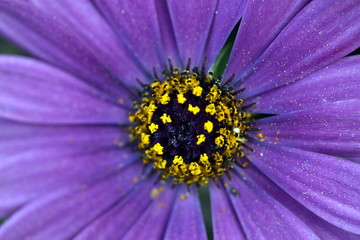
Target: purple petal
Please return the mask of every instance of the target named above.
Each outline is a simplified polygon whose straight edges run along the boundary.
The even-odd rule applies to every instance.
[[[85,240],[92,239],[95,235],[98,239],[115,240],[120,239],[132,226],[146,209],[149,207],[152,200],[150,197],[151,190],[154,189],[154,181],[149,179],[144,179],[138,186],[134,187],[130,193],[125,197],[121,201],[105,214],[97,218],[93,223],[89,225],[81,232],[76,236],[75,240]]]
[[[187,193],[185,186],[179,187],[178,195],[175,201],[174,206],[168,224],[166,228],[166,233],[164,239],[177,239],[196,240],[207,239],[205,228],[200,205],[198,197],[196,188],[193,188],[191,193]]]
[[[166,59],[171,59],[172,63],[176,66],[181,66],[181,62],[178,49],[177,46],[173,27],[171,23],[171,19],[167,3],[166,1],[154,1],[154,2],[156,6],[158,21],[159,22],[160,36],[162,40],[163,49]]]
[[[348,159],[352,161],[354,161],[360,163],[360,157],[358,156],[354,156],[356,157],[346,157],[346,159]]]
[[[214,239],[219,240],[238,240],[247,239],[240,224],[236,214],[228,198],[228,195],[225,189],[220,188],[214,184],[210,184],[211,207],[212,219],[213,227]]]
[[[233,48],[225,75],[225,79],[229,78],[232,74],[235,74],[237,79],[247,70],[249,69],[267,48],[289,22],[310,0],[285,1],[269,0],[267,1],[248,1],[242,21]]]
[[[2,117],[24,122],[41,123],[115,123],[113,124],[128,122],[127,110],[123,105],[130,105],[130,100],[123,98],[123,104],[116,104],[103,101],[105,97],[96,90],[78,79],[58,69],[37,61],[22,57],[6,56],[0,56],[0,116]]]
[[[298,149],[269,145],[258,142],[253,144],[248,143],[255,151],[247,154],[247,157],[266,175],[295,199],[311,211],[328,222],[340,228],[359,235],[360,215],[360,187],[357,180],[360,178],[360,165],[351,161],[327,155],[309,152]]]
[[[152,71],[153,67],[158,68],[161,72],[165,67],[165,59],[163,55],[162,46],[160,35],[159,25],[154,1],[130,0],[95,0],[95,4],[105,17],[118,35],[123,41],[130,51],[142,65],[146,71]]]
[[[121,42],[117,37],[110,27],[100,15],[90,1],[73,1],[69,0],[59,1],[43,0],[23,1],[15,0],[13,1],[1,1],[0,6],[0,32],[5,36],[35,55],[79,76],[84,80],[112,96],[119,97],[123,94],[123,89],[127,87],[124,85],[135,83],[135,77],[144,78],[143,72],[135,65],[134,61],[124,49]],[[123,82],[119,81],[120,78]]]
[[[117,171],[127,165],[139,156],[134,153],[125,148],[119,148],[116,144],[126,140],[127,136],[123,136],[116,127],[102,127],[98,126],[76,127],[51,127],[30,125],[32,126],[18,124],[5,121],[0,121],[2,128],[0,132],[0,155],[1,159],[0,166],[0,216],[4,216],[18,207],[36,197],[58,188],[74,184],[90,182],[97,180]]]
[[[207,58],[207,64],[211,66],[220,52],[232,30],[243,15],[246,4],[246,0],[234,0],[230,1],[226,0],[219,0],[217,7],[215,11],[215,14],[207,42],[206,47],[204,54]]]
[[[272,117],[266,118],[256,121],[256,126],[260,128],[263,135],[262,138],[271,143],[289,146],[327,154],[342,156],[359,156],[360,152],[360,146],[359,142],[360,136],[360,113],[359,108],[360,100],[348,100],[325,104],[314,107]]]
[[[272,181],[259,171],[251,164],[251,165],[242,172],[243,177],[246,181],[250,182],[257,188],[263,191],[281,204],[296,215],[302,221],[316,233],[316,235],[320,237],[320,239],[347,240],[355,240],[359,239],[359,235],[353,234],[349,232],[343,230],[331,224],[320,218],[300,204],[275,184]]]
[[[247,88],[242,97],[249,97],[295,81],[302,78],[310,73],[322,68],[347,55],[357,48],[360,44],[360,5],[357,1],[349,0],[332,0],[326,1],[318,0],[314,0],[303,9],[284,29],[265,52],[261,56],[245,75],[239,77],[243,79],[238,88]]]
[[[140,175],[142,169],[137,165],[133,165],[133,167],[129,167],[115,177],[109,178],[94,185],[83,185],[69,188],[51,193],[37,200],[23,208],[12,216],[0,229],[0,238],[9,240],[26,239],[68,239],[78,232],[85,226],[99,216],[120,199],[132,188],[134,187],[133,178]]]
[[[255,98],[251,98],[246,101],[250,102],[256,102],[256,103],[252,110],[256,112],[267,113],[285,113],[322,104],[328,102],[332,102],[351,99],[360,99],[360,70],[360,56],[353,56],[344,58],[329,66],[305,77],[305,78],[288,85],[284,86],[262,94]]]
[[[161,194],[157,197],[158,193],[154,195],[154,191],[160,192],[157,187],[153,189],[150,195],[154,199],[147,208],[136,221],[131,226],[126,234],[122,239],[124,240],[143,239],[147,239],[150,237],[153,239],[163,239],[164,233],[169,220],[170,215],[176,195],[177,195],[177,191],[170,188],[170,185],[167,185]]]
[[[216,7],[217,1],[215,0],[200,0],[188,2],[185,5],[183,1],[173,0],[168,0],[168,5],[177,44],[182,62],[185,65],[188,59],[191,58],[192,66],[199,66],[203,60],[203,53],[210,29]]]
[[[306,225],[292,212],[265,192],[244,175],[241,177],[235,174],[230,184],[228,193],[248,239],[289,239],[293,238],[300,239],[319,239],[313,231]],[[235,188],[239,194],[232,194],[230,190]]]

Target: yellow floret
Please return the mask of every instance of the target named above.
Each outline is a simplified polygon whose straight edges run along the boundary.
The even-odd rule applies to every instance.
[[[159,126],[157,124],[153,123],[151,123],[148,128],[149,128],[149,129],[152,134],[157,131]]]
[[[209,159],[206,153],[200,155],[200,159],[199,162],[204,165],[209,165],[210,164],[208,160]]]
[[[158,155],[162,155],[163,153],[163,147],[160,143],[156,143],[153,147],[153,149]]]
[[[220,136],[215,139],[215,144],[220,147],[222,147],[224,144],[224,137],[222,136]]]
[[[204,123],[204,129],[209,133],[213,131],[213,123],[212,122],[208,120],[208,121]]]
[[[196,106],[195,107],[190,104],[189,103],[188,110],[189,111],[191,112],[195,115],[200,112],[200,108]]]
[[[214,104],[210,104],[206,106],[205,111],[206,112],[212,114],[210,115],[214,115],[216,113],[216,109]]]
[[[169,103],[170,99],[169,95],[166,93],[162,96],[161,95],[160,102],[161,104],[165,105]]]
[[[165,113],[160,117],[160,118],[164,124],[169,123],[173,122],[172,121],[170,117],[170,116]]]
[[[165,169],[167,162],[166,160],[160,160],[162,161],[154,162],[154,168],[163,169]]]
[[[147,107],[147,110],[151,113],[153,113],[157,108],[155,104],[152,103],[148,105],[150,106]]]
[[[173,162],[174,165],[180,165],[184,164],[184,162],[182,156],[175,156]]]
[[[177,97],[178,103],[182,104],[187,100],[184,96],[184,95],[180,93],[181,94],[177,94]]]
[[[200,166],[197,164],[199,163],[193,162],[191,163],[190,164],[189,169],[192,175],[200,175],[201,173]]]
[[[141,143],[144,144],[149,144],[150,142],[150,135],[149,134],[141,133]]]
[[[202,91],[203,91],[202,87],[198,86],[194,88],[192,92],[194,94],[192,95],[198,96],[198,97],[202,95]]]
[[[206,138],[204,134],[199,134],[201,135],[197,135],[197,145],[200,145],[201,143],[205,142]]]

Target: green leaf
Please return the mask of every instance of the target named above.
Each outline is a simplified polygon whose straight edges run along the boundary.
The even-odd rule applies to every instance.
[[[214,72],[215,76],[222,76],[225,70],[230,57],[230,56],[235,40],[240,24],[240,21],[239,21],[232,31],[222,49],[217,57],[217,58],[213,66],[212,67],[212,71]]]
[[[3,54],[21,55],[23,55],[30,56],[26,52],[17,46],[8,41],[4,39],[0,38],[0,53]]]
[[[6,219],[0,219],[0,226],[4,223]]]

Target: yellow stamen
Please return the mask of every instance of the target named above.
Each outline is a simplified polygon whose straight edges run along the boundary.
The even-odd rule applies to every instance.
[[[210,164],[208,160],[209,159],[206,153],[200,155],[200,159],[199,162],[204,165],[209,165]]]
[[[165,113],[160,117],[160,118],[164,124],[169,123],[173,122],[172,121],[170,117],[170,116]]]
[[[163,153],[163,145],[162,147],[160,143],[156,143],[153,147],[153,149],[157,154],[162,155]]]
[[[190,104],[189,103],[188,110],[188,111],[192,112],[194,115],[198,114],[200,112],[200,108],[196,106],[195,107]]]
[[[165,105],[169,103],[170,99],[169,95],[166,93],[162,96],[161,95],[160,102],[161,104]]]
[[[219,99],[221,92],[221,90],[220,90],[215,86],[211,88],[209,93],[206,96],[206,100],[207,100],[213,103],[217,100]]]
[[[147,110],[152,113],[157,109],[156,105],[152,103],[148,106]]]
[[[141,143],[145,145],[150,143],[150,135],[149,134],[141,133]]]
[[[148,128],[149,128],[149,129],[152,134],[157,131],[159,126],[157,124],[153,123],[151,123]]]
[[[153,89],[158,87],[162,84],[158,81],[154,82],[151,84],[151,86]]]
[[[206,112],[212,114],[210,115],[214,115],[216,113],[216,109],[214,104],[210,104],[206,106],[205,111]]]
[[[201,173],[200,166],[197,164],[199,163],[193,162],[191,163],[190,164],[189,169],[192,175],[200,175]]]
[[[177,156],[177,155],[174,157],[173,164],[177,165],[181,165],[185,163],[184,162],[182,156]]]
[[[134,115],[130,115],[129,117],[129,121],[132,122],[134,122],[136,118],[136,116]]]
[[[165,169],[167,162],[166,160],[162,160],[160,161],[154,162],[154,167],[160,169]]]
[[[198,97],[201,96],[203,90],[202,87],[198,86],[192,89],[194,90],[192,91],[193,95],[198,96]]]
[[[205,142],[206,138],[204,134],[199,134],[201,135],[197,135],[197,145],[200,145],[201,143]]]
[[[181,94],[177,94],[177,97],[178,103],[182,104],[185,103],[186,99],[187,100],[184,96],[184,95],[180,93]]]
[[[215,139],[215,144],[220,147],[222,147],[224,144],[224,137],[222,136],[220,136]]]
[[[204,123],[204,129],[209,133],[213,131],[213,123],[212,122],[208,120],[208,121]]]
[[[220,166],[220,164],[221,166],[223,162],[223,158],[222,155],[218,152],[216,152],[213,156],[216,163],[216,165]]]

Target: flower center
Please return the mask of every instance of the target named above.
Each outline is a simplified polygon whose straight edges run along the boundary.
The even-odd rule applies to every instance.
[[[246,114],[239,109],[243,101],[235,98],[231,87],[221,84],[219,79],[210,72],[208,74],[200,73],[196,67],[192,71],[186,70],[180,72],[176,68],[164,71],[164,81],[155,80],[149,85],[145,85],[141,94],[142,102],[134,102],[135,112],[130,114],[129,118],[133,125],[130,129],[131,140],[137,142],[138,149],[142,154],[144,164],[152,164],[154,169],[158,171],[163,179],[171,178],[175,184],[180,183],[205,185],[211,179],[217,180],[229,169],[233,168],[233,164],[237,158],[241,158],[243,154],[241,150],[245,141],[245,132],[247,128],[244,122]]]

